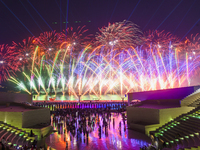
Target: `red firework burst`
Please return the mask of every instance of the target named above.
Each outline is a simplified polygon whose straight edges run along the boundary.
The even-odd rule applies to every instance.
[[[50,31],[52,32],[47,32],[41,33],[39,37],[38,36],[37,41],[40,47],[41,52],[39,53],[43,54],[47,54],[51,55],[53,52],[53,54],[59,50],[59,47],[61,43],[60,34],[58,33],[55,32],[57,31]]]
[[[18,67],[18,66],[20,63],[18,59],[16,59],[17,53],[7,45],[0,45],[0,82],[3,81],[4,81],[11,75],[15,74],[15,71],[19,70]]]
[[[66,45],[70,46],[71,51],[72,49],[73,54],[77,54],[79,52],[91,41],[91,36],[93,35],[89,34],[89,35],[85,33],[89,30],[84,28],[86,27],[84,26],[80,27],[80,25],[78,28],[74,30],[75,29],[71,27],[66,29],[65,31],[64,29],[62,33],[61,31],[62,42],[64,42],[67,44],[63,44],[61,48],[61,49],[64,48],[66,49]]]
[[[99,30],[100,33],[97,33],[95,38],[96,40],[96,45],[100,45],[104,46],[109,49],[114,47],[119,49],[130,48],[130,46],[136,47],[137,46],[141,44],[141,32],[136,24],[133,23],[129,21],[124,20],[123,22],[118,22],[111,24],[110,22],[107,27],[104,27],[100,29]]]
[[[174,47],[178,47],[180,44],[180,40],[173,35],[169,32],[166,33],[163,29],[163,31],[154,30],[150,30],[146,32],[144,32],[143,39],[143,47],[147,49],[149,49],[152,45],[152,48],[158,48],[163,51],[165,51],[169,49],[170,48]]]
[[[186,37],[185,44],[185,45],[184,49],[188,52],[195,52],[195,53],[200,51],[200,36],[198,32],[196,35],[193,35],[193,34],[189,37],[191,38]]]
[[[30,64],[32,60],[32,56],[35,48],[36,47],[35,42],[35,37],[30,37],[27,39],[25,39],[21,42],[23,43],[18,43],[18,44],[13,41],[13,47],[11,48],[15,48],[14,49],[18,54],[17,58],[22,64],[23,65],[27,64],[28,65]]]

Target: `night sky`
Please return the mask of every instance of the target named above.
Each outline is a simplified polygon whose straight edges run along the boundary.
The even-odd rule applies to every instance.
[[[0,44],[10,44],[13,42],[11,41],[20,42],[25,38],[32,36],[39,36],[40,33],[47,31],[55,30],[59,32],[67,27],[71,26],[75,28],[85,25],[89,30],[89,32],[94,34],[99,30],[97,29],[108,25],[108,21],[112,23],[127,20],[131,21],[137,24],[143,32],[151,29],[164,30],[176,35],[181,39],[185,36],[189,36],[200,32],[200,0],[0,0]],[[65,24],[67,19],[68,24]]]

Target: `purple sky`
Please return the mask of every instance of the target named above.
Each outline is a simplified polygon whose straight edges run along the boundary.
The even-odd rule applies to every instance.
[[[25,38],[32,36],[38,36],[42,32],[54,30],[60,31],[66,28],[66,18],[69,23],[67,26],[71,26],[74,27],[86,25],[90,32],[94,34],[103,26],[107,26],[109,21],[110,23],[117,22],[129,19],[131,21],[139,25],[140,29],[144,31],[151,29],[165,30],[174,34],[182,39],[186,35],[188,36],[200,32],[200,0],[28,0],[0,0],[0,44],[6,43],[10,45],[12,41],[21,42]],[[57,24],[52,24],[53,22],[57,22]]]

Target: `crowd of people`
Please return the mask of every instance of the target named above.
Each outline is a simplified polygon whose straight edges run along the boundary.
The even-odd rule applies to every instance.
[[[161,139],[158,137],[154,137],[152,134],[150,137],[152,141],[152,143],[147,146],[142,147],[139,149],[144,150],[161,150],[166,147],[166,143]]]
[[[54,126],[57,127],[59,133],[65,132],[63,133],[70,132],[70,139],[76,137],[76,142],[81,141],[81,138],[84,138],[84,143],[85,141],[88,145],[88,139],[89,133],[93,132],[95,125],[98,129],[98,135],[100,140],[103,132],[107,137],[108,135],[108,128],[109,130],[111,123],[114,129],[115,127],[116,121],[115,122],[115,117],[111,117],[111,112],[109,108],[105,109],[88,109],[68,108],[66,109],[61,109],[53,112],[52,115],[52,123],[54,123]],[[155,139],[156,140],[152,140],[152,144],[141,147],[141,150],[156,150],[161,149],[164,147],[159,145],[162,143]],[[121,112],[120,114],[119,112],[115,114],[117,115],[121,114],[122,116],[122,121],[118,122],[119,124],[117,126],[119,130],[120,135],[122,130],[126,131],[126,118],[125,113]],[[66,149],[68,149],[68,145],[69,145],[68,141],[66,140],[64,135],[64,139],[63,139],[66,143]],[[82,133],[85,136],[81,136]],[[124,125],[123,127],[122,129],[122,124]]]
[[[102,136],[103,133],[107,138],[108,134],[108,129],[109,129],[111,125],[113,128],[118,127],[120,136],[122,130],[126,131],[126,116],[124,112],[119,112],[114,114],[119,115],[119,113],[122,117],[122,120],[116,125],[115,117],[111,117],[112,113],[109,107],[108,108],[90,109],[71,108],[61,109],[57,109],[56,111],[52,111],[51,114],[51,122],[52,124],[58,132],[60,134],[64,134],[69,133],[69,137],[68,141],[64,135],[64,140],[66,144],[66,150],[69,148],[69,143],[67,143],[73,139],[71,138],[76,139],[77,143],[81,141],[83,139],[86,144],[88,144],[88,142],[89,134],[95,129],[93,128],[98,128],[98,136],[100,140]],[[28,150],[38,150],[36,147],[36,143],[34,143],[30,146],[32,147],[25,145],[19,149]],[[8,150],[12,148],[10,147],[6,147],[6,145],[4,137],[0,143],[0,150]],[[141,150],[152,149],[158,149],[158,147],[156,147],[156,142],[154,142],[154,144],[147,146],[142,147]],[[43,150],[45,148],[40,147],[39,150]],[[31,135],[33,135],[32,130],[30,134]]]
[[[111,122],[114,128],[115,126],[115,121],[114,117],[111,121],[111,112],[109,108],[105,109],[61,109],[53,112],[52,115],[52,123],[54,123],[54,126],[57,127],[59,133],[64,132],[65,135],[66,132],[70,132],[70,139],[76,137],[77,142],[81,140],[81,138],[84,138],[84,140],[88,145],[88,141],[89,133],[93,131],[95,126],[99,127],[98,128],[98,135],[101,140],[102,133],[104,133],[106,137],[107,135],[108,137],[108,128],[110,128],[110,126]],[[119,125],[119,131],[121,131],[122,125],[121,125],[123,122],[124,126],[124,130],[126,130],[125,122],[126,120],[125,115],[126,114],[122,113],[122,123],[120,120]],[[66,143],[66,150],[68,147],[68,142],[65,138],[65,136],[64,136],[64,140]],[[80,135],[84,135],[83,137]]]

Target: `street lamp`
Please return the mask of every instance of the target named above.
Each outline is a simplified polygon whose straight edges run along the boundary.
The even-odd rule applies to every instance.
[[[79,101],[80,104],[81,96],[82,95],[78,95]]]
[[[122,102],[124,102],[125,97],[120,97],[122,98]]]

